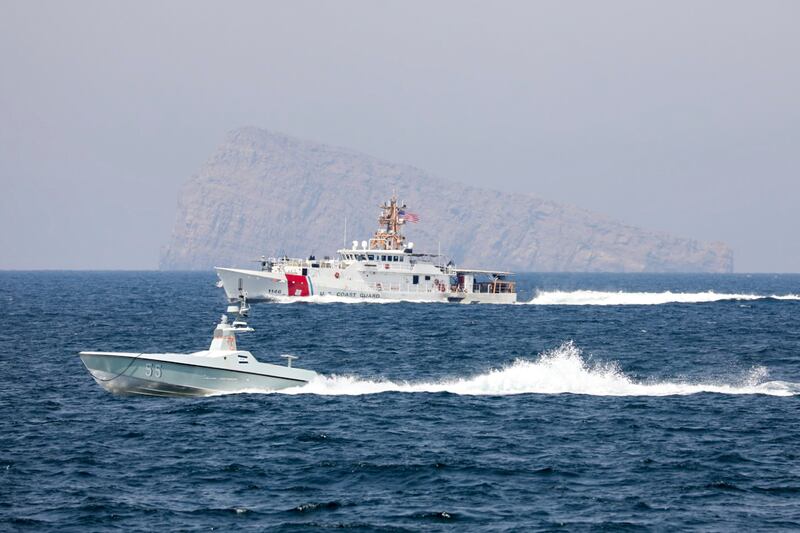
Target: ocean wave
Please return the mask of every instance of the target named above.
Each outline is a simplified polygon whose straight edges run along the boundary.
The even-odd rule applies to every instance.
[[[616,363],[589,363],[573,342],[567,342],[557,348],[542,354],[535,360],[519,359],[507,366],[471,377],[419,383],[399,381],[362,379],[356,376],[319,376],[304,386],[276,391],[281,394],[362,395],[390,392],[415,393],[431,393],[446,392],[461,395],[476,395],[557,394],[567,393],[600,396],[665,396],[704,393],[733,394],[737,395],[758,394],[777,396],[792,396],[800,393],[800,384],[767,380],[768,371],[763,367],[755,367],[744,375],[726,382],[650,381],[637,381],[624,374]]]
[[[713,291],[689,293],[673,292],[669,291],[661,292],[616,292],[585,290],[575,291],[542,291],[538,293],[526,304],[537,305],[595,305],[599,306],[622,305],[653,305],[673,303],[704,303],[730,300],[747,301],[771,299],[780,300],[800,300],[800,295],[796,294],[778,295],[765,295],[729,293],[718,293]]]

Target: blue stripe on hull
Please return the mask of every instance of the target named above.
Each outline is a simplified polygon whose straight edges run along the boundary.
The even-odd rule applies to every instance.
[[[134,394],[156,396],[206,396],[214,394],[242,392],[248,390],[271,391],[307,384],[305,380],[280,377],[250,372],[207,367],[193,364],[120,356],[111,356],[92,354],[82,354],[81,358],[85,366],[97,383],[110,392],[117,394]],[[157,364],[159,376],[153,375]],[[151,365],[149,371],[145,365]]]

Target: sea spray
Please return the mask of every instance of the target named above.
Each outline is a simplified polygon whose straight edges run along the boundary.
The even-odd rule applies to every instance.
[[[646,305],[708,303],[726,301],[743,301],[766,300],[800,301],[800,294],[772,295],[763,295],[744,293],[719,293],[712,291],[688,293],[666,291],[662,292],[638,292],[582,290],[568,291],[540,291],[529,301],[519,302],[515,305],[559,305],[582,306]],[[440,301],[426,300],[411,300],[380,298],[357,298],[325,294],[303,297],[273,296],[271,301],[280,304],[362,304],[366,303],[375,304],[407,303],[426,304],[444,303]],[[516,304],[492,303],[490,305],[514,305]]]
[[[674,293],[670,291],[660,292],[618,292],[587,290],[578,290],[576,291],[540,291],[526,304],[537,305],[571,305],[576,306],[589,305],[602,306],[625,305],[655,305],[673,303],[704,303],[724,301],[747,301],[771,299],[780,300],[800,300],[800,295],[794,294],[765,296],[755,294],[717,293],[713,291],[689,293]]]
[[[361,395],[391,392],[414,393],[435,393],[444,392],[461,395],[478,395],[497,396],[523,394],[561,394],[566,393],[599,396],[663,396],[705,393],[732,394],[760,394],[776,396],[790,396],[800,393],[800,384],[765,380],[769,372],[763,367],[755,367],[744,375],[726,382],[716,381],[694,383],[686,381],[637,381],[626,375],[616,362],[589,362],[580,349],[571,341],[544,353],[534,360],[518,359],[509,365],[470,377],[428,382],[416,382],[362,379],[355,376],[320,376],[305,386],[281,390],[278,394]]]

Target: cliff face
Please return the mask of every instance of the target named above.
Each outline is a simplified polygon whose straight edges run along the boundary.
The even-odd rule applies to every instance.
[[[160,260],[161,269],[207,269],[213,266],[243,266],[262,255],[332,255],[342,245],[345,215],[348,221],[347,241],[368,239],[377,226],[378,206],[395,191],[422,220],[417,224],[407,224],[405,234],[418,251],[436,251],[438,246],[460,266],[532,271],[654,272],[732,272],[732,250],[723,243],[705,243],[633,227],[604,216],[531,196],[475,188],[437,179],[414,167],[390,163],[349,150],[306,141],[254,128],[234,130],[209,161],[182,189],[171,239]]]

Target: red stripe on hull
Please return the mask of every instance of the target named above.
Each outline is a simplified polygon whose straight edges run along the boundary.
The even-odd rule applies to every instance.
[[[309,296],[310,292],[309,285],[306,277],[301,275],[289,274],[285,274],[287,281],[288,296]]]

